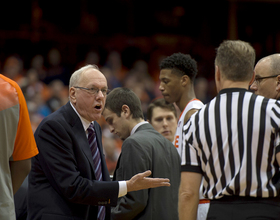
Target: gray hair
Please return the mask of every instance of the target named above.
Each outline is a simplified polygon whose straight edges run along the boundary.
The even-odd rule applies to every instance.
[[[90,69],[100,70],[99,69],[97,65],[90,65],[92,64],[84,66],[77,70],[71,75],[69,83],[69,88],[74,87],[72,86],[77,86],[81,77],[83,73]]]
[[[271,64],[270,62],[271,75],[279,75],[280,73],[280,54],[274,54],[267,57],[270,58]]]

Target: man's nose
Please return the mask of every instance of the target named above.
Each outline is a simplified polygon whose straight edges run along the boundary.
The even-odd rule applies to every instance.
[[[103,90],[98,90],[97,94],[95,95],[98,96],[105,97],[105,96],[102,91]]]
[[[113,126],[109,125],[109,129],[112,134],[114,131],[114,130]]]
[[[256,82],[254,81],[252,85],[251,83],[250,90],[257,91],[258,88]]]

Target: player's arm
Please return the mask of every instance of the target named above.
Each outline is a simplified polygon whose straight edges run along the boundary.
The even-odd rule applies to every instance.
[[[31,159],[25,159],[27,160],[12,161],[8,162],[10,163],[11,176],[12,180],[13,191],[14,195],[20,187],[26,177],[30,171],[31,167]]]
[[[278,163],[279,167],[280,165],[280,153],[279,151],[276,155],[276,159]]]
[[[192,109],[188,111],[185,116],[184,120],[184,124],[186,124],[186,123],[193,114],[199,110],[200,109]]]
[[[199,202],[199,192],[202,176],[200,173],[192,172],[183,172],[185,171],[181,172],[181,181],[179,191],[179,219],[182,220],[196,220],[197,218],[197,210]]]

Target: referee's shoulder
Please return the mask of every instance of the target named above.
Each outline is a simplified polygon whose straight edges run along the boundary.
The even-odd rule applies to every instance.
[[[268,105],[270,106],[270,110],[274,110],[276,113],[280,114],[280,100],[273,99],[269,99],[268,102],[269,104]]]

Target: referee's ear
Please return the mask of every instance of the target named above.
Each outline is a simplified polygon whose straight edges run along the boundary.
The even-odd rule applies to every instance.
[[[216,65],[215,68],[215,77],[217,81],[220,81],[221,76],[220,73],[221,75],[219,67]]]
[[[279,74],[276,78],[276,91],[279,92],[280,92],[280,76]]]
[[[221,88],[220,89],[221,83],[221,73],[219,68],[216,64],[215,66],[215,80],[217,92],[219,92]]]
[[[253,71],[253,75],[251,81],[250,79],[249,85],[252,85],[255,79],[255,71]]]

